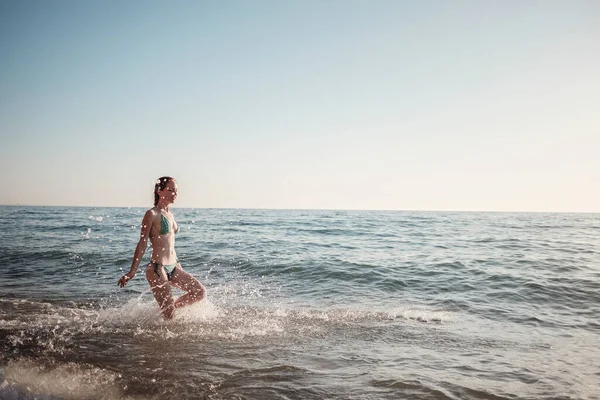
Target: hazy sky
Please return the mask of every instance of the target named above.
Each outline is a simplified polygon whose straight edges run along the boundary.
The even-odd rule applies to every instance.
[[[600,2],[563,0],[384,1],[372,0],[110,1],[0,0],[0,165],[3,174],[0,204],[115,206],[151,206],[154,179],[166,174],[179,180],[179,207],[300,208],[353,209],[542,211],[600,212]]]

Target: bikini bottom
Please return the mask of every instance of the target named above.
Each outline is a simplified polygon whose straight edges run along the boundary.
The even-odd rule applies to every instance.
[[[178,263],[179,262],[175,262],[177,263],[171,264],[150,263],[152,264],[154,268],[154,272],[160,277],[161,275],[158,268],[163,267],[167,276],[167,279],[170,281],[175,274],[176,272],[176,268],[175,268]]]

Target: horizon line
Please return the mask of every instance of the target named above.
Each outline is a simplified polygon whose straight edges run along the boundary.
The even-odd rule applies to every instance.
[[[518,213],[561,214],[600,214],[600,211],[539,211],[517,210],[478,210],[454,209],[450,210],[420,209],[369,209],[347,208],[283,208],[261,207],[211,207],[207,206],[197,207],[180,207],[176,206],[173,208],[188,209],[227,210],[253,210],[276,211],[340,211],[377,212],[433,212],[464,213]],[[65,208],[134,208],[149,209],[153,207],[145,206],[105,206],[83,205],[50,205],[20,204],[0,204],[0,207],[30,207]]]

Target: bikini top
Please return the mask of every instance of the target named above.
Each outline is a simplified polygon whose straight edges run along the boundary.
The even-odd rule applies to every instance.
[[[161,214],[161,234],[166,234],[171,232],[171,226],[170,221],[166,218],[164,214]]]

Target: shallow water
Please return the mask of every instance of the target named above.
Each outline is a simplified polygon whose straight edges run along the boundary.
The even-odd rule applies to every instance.
[[[122,290],[115,283],[129,267],[144,210],[120,208],[1,207],[0,254],[4,273],[0,288],[0,399],[146,399],[150,398],[265,399],[317,399],[328,398],[377,399],[447,399],[554,398],[597,399],[600,386],[600,323],[600,214],[301,211],[174,209],[181,231],[177,237],[178,255],[183,267],[206,284],[209,298],[180,312],[174,321],[163,322],[141,273]]]

